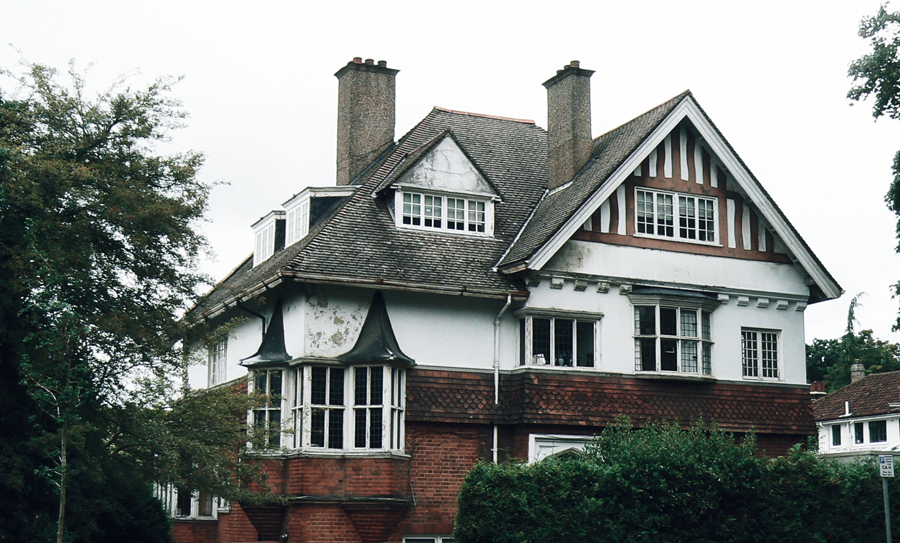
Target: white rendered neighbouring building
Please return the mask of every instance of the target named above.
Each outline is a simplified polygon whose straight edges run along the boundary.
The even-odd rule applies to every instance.
[[[688,91],[594,139],[590,131],[590,72],[573,61],[548,81],[548,130],[527,121],[436,108],[399,140],[394,141],[394,69],[356,58],[339,71],[338,186],[303,189],[254,225],[254,252],[187,316],[223,325],[243,316],[221,344],[208,346],[209,366],[191,369],[192,387],[220,386],[250,375],[249,387],[275,395],[279,400],[248,415],[252,422],[282,425],[268,440],[270,483],[287,504],[244,509],[237,504],[175,522],[178,541],[239,541],[262,540],[436,543],[451,541],[458,489],[474,462],[519,458],[532,461],[578,449],[621,414],[640,426],[650,419],[688,422],[703,418],[739,435],[754,430],[767,454],[779,454],[816,433],[805,372],[804,312],[808,305],[838,297],[841,289]]]

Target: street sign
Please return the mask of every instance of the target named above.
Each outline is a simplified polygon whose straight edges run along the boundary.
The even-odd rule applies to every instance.
[[[893,455],[879,455],[879,459],[880,477],[894,477],[894,472]]]

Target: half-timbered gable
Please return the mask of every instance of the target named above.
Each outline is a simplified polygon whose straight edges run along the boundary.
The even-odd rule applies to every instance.
[[[176,529],[180,543],[207,536],[223,543],[281,536],[304,541],[450,541],[458,491],[465,474],[476,462],[517,458],[531,461],[577,451],[619,415],[629,416],[638,428],[650,419],[686,422],[703,417],[740,436],[752,430],[767,454],[779,454],[815,433],[805,374],[803,319],[808,305],[840,296],[840,288],[688,91],[594,139],[590,132],[590,72],[574,61],[544,83],[548,93],[548,130],[528,121],[436,108],[397,141],[393,137],[395,69],[358,58],[335,73],[339,80],[337,187],[306,187],[255,224],[255,251],[186,316],[223,326],[219,341],[201,349],[208,365],[191,369],[191,386],[220,386],[247,377],[246,389],[271,395],[272,401],[248,414],[248,421],[269,428],[263,440],[272,489],[281,505],[250,508],[178,494]],[[184,527],[198,518],[211,522]]]

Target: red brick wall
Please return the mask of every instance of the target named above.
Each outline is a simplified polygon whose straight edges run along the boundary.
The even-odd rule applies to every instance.
[[[286,526],[292,542],[315,543],[362,543],[362,540],[348,517],[344,512],[340,505],[310,505],[294,506],[289,508],[287,513]]]
[[[218,523],[215,521],[194,521],[174,520],[172,523],[172,539],[178,543],[218,543]]]
[[[458,509],[457,498],[465,475],[478,460],[490,460],[492,441],[492,427],[485,425],[464,425],[407,423],[407,451],[411,456],[410,470],[416,507],[412,508],[406,519],[401,522],[390,541],[401,541],[403,535],[422,534],[452,534],[454,517]]]
[[[287,493],[291,495],[317,496],[392,497],[407,497],[409,493],[409,460],[404,458],[309,457],[287,459]]]
[[[256,541],[258,537],[257,532],[246,515],[243,511],[238,503],[231,502],[231,513],[219,513],[219,543],[228,543],[246,541]],[[184,543],[180,541],[176,539],[176,543]]]

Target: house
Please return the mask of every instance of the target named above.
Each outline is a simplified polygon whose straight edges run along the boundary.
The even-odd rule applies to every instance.
[[[779,454],[815,433],[805,372],[804,312],[809,304],[836,298],[843,292],[690,93],[685,92],[595,139],[591,133],[590,72],[573,61],[544,83],[548,94],[548,130],[530,121],[435,108],[403,137],[394,139],[396,69],[358,57],[339,70],[337,186],[305,188],[254,224],[254,252],[187,316],[231,327],[226,341],[208,347],[208,367],[192,374],[192,386],[218,386],[249,374],[251,389],[274,395],[278,400],[249,414],[252,422],[276,428],[267,438],[270,484],[289,504],[245,509],[235,503],[215,507],[185,492],[175,530],[178,541],[251,541],[260,540],[433,543],[450,541],[461,480],[476,462],[515,458],[536,461],[553,454],[572,454],[619,415],[628,415],[638,427],[648,420],[716,420],[723,429],[742,435],[752,430],[768,454]]]
[[[818,431],[819,453],[825,456],[845,460],[862,459],[900,450],[900,371],[853,377],[852,383],[813,402],[813,410]]]

